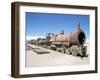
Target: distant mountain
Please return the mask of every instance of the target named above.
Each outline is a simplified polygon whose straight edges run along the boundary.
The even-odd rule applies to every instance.
[[[43,36],[26,36],[26,40],[36,40],[38,38],[46,38]]]

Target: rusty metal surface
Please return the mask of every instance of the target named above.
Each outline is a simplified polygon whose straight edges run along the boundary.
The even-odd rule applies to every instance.
[[[84,45],[86,39],[85,36],[83,36],[84,40],[81,44],[79,39],[78,39],[79,38],[79,35],[82,35],[82,34],[85,35],[84,32],[80,31],[79,32],[73,32],[73,33],[71,33],[69,35],[65,35],[65,34],[60,34],[58,36],[51,36],[51,38],[50,38],[50,42],[53,42],[56,41],[57,42],[61,41],[61,42],[70,42],[71,45]],[[81,34],[81,33],[83,33]]]

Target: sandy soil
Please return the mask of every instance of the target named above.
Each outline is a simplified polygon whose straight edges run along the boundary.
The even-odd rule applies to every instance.
[[[80,65],[89,64],[89,55],[88,57],[80,58],[82,57],[77,57],[70,55],[55,51],[43,48],[40,49],[42,49],[50,52],[51,53],[39,54],[38,54],[31,49],[28,49],[26,52],[26,67],[34,67],[49,66],[62,66],[65,65],[63,66],[68,65]],[[33,45],[31,46],[35,48],[40,48],[40,47]],[[89,53],[88,51],[87,54]]]

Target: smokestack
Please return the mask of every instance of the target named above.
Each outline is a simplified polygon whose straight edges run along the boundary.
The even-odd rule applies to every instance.
[[[77,28],[77,32],[80,32],[80,22],[78,22]]]

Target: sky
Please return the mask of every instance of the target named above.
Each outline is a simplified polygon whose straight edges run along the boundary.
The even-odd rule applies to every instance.
[[[80,22],[81,28],[85,33],[86,35],[86,37],[89,41],[89,15],[82,15],[66,14],[61,14],[45,13],[38,13],[30,12],[26,12],[25,17],[26,15],[26,37],[31,39],[32,38],[45,37],[47,33],[51,33],[60,34],[58,33],[62,31],[60,30],[64,30],[65,34],[69,34],[71,32],[75,32],[77,27],[78,22]]]

